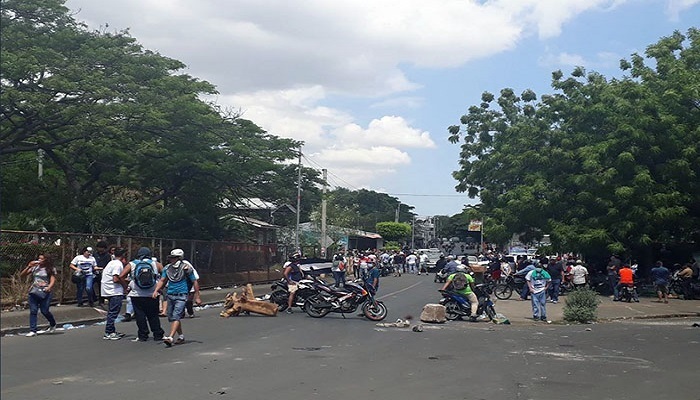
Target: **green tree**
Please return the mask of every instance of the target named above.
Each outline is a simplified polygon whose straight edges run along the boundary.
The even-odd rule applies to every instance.
[[[222,204],[232,204],[241,197],[275,198],[294,189],[297,182],[285,179],[289,171],[285,164],[295,156],[300,143],[270,135],[255,124],[200,99],[217,92],[213,85],[181,73],[185,64],[145,49],[125,31],[112,33],[89,30],[70,15],[62,0],[2,0],[1,20],[0,141],[3,226],[15,228],[45,227],[50,229],[206,238],[218,238],[228,236],[220,219],[223,213]],[[40,151],[45,173],[41,180],[33,171]],[[313,172],[307,171],[306,188],[313,193]]]
[[[698,154],[700,150],[700,104],[698,95],[700,86],[700,32],[693,27],[685,36],[677,32],[648,47],[645,53],[651,65],[641,55],[633,54],[630,61],[622,60],[621,67],[631,75],[609,80],[596,72],[588,73],[580,66],[566,79],[560,71],[553,72],[552,86],[556,93],[538,98],[528,89],[519,96],[510,89],[503,89],[498,97],[484,92],[480,106],[472,106],[456,125],[449,128],[451,142],[462,141],[460,169],[454,172],[458,190],[481,198],[483,211],[506,231],[522,233],[530,239],[549,231],[555,248],[588,253],[634,251],[655,241],[697,241],[700,215],[700,198]]]
[[[378,222],[375,228],[377,233],[381,235],[385,240],[390,241],[400,241],[404,240],[410,236],[412,231],[411,225],[406,223],[388,222]]]

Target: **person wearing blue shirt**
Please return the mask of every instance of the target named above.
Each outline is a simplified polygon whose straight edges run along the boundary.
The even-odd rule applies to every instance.
[[[168,306],[167,311],[168,319],[171,323],[171,328],[170,335],[162,338],[164,343],[168,348],[174,344],[182,344],[185,340],[181,320],[184,316],[186,303],[191,284],[194,289],[194,300],[196,304],[201,304],[198,281],[194,272],[194,268],[188,261],[184,260],[184,251],[181,249],[173,249],[168,257],[168,264],[164,267],[153,294],[153,299],[157,298],[159,290],[167,284],[167,292]],[[176,333],[178,334],[177,341],[173,339]]]

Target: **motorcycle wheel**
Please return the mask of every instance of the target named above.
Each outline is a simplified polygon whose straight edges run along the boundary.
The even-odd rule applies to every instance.
[[[497,284],[494,289],[494,295],[500,300],[507,300],[511,297],[513,292],[513,288],[511,286],[504,284]]]
[[[311,317],[316,318],[321,318],[325,316],[330,312],[330,308],[322,308],[317,306],[318,303],[323,301],[317,296],[311,296],[305,301],[304,305],[304,309],[307,314]]]
[[[277,291],[273,291],[270,295],[269,301],[278,305],[278,312],[282,312],[286,310],[288,307],[288,298],[283,291],[279,290]]]
[[[492,321],[494,320],[496,316],[496,312],[493,306],[492,305],[488,305],[485,310],[487,315],[488,316],[490,321]]]
[[[362,307],[362,311],[365,316],[369,319],[373,321],[381,321],[386,318],[388,312],[386,306],[381,302],[376,301],[373,305],[371,302],[365,302]]]
[[[444,305],[446,310],[446,319],[451,321],[456,320],[461,317],[460,308],[459,303],[458,305],[455,301],[449,300],[451,301],[447,301]]]

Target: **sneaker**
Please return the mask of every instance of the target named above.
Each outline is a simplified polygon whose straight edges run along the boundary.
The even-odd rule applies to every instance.
[[[118,336],[120,335],[115,332],[108,334],[106,334],[103,336],[103,340],[119,340],[124,336]]]
[[[145,342],[148,340],[144,339],[142,339],[137,337],[132,339],[131,338],[131,342]]]
[[[287,308],[286,313],[289,314],[293,314],[293,310],[291,308]]]
[[[49,333],[49,334],[57,332],[56,331],[56,325],[52,325],[54,326],[50,326],[47,332]]]
[[[166,347],[171,347],[173,344],[173,338],[168,336],[164,336],[166,337],[163,337],[163,343],[164,343]]]
[[[475,316],[470,316],[469,319],[470,322],[475,322],[477,321],[477,317]]]
[[[32,337],[37,336],[37,332],[30,332],[25,335],[27,337]]]
[[[131,321],[132,317],[130,313],[125,313],[123,317],[123,321],[126,322],[127,322]]]
[[[556,300],[552,300],[552,304],[556,304],[559,302]]]
[[[547,321],[547,318],[545,317],[541,317],[540,320],[543,321]]]
[[[193,318],[196,316],[193,314],[188,314],[188,318]]]
[[[175,341],[174,344],[181,344],[185,342],[185,338],[184,335],[179,336]]]
[[[115,332],[116,335],[120,338],[122,338],[126,336],[126,334],[124,333],[119,332]]]

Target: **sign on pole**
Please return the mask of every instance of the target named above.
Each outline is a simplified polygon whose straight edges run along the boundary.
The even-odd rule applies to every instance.
[[[468,231],[479,231],[479,233],[482,229],[482,221],[480,220],[471,220],[469,224]]]

